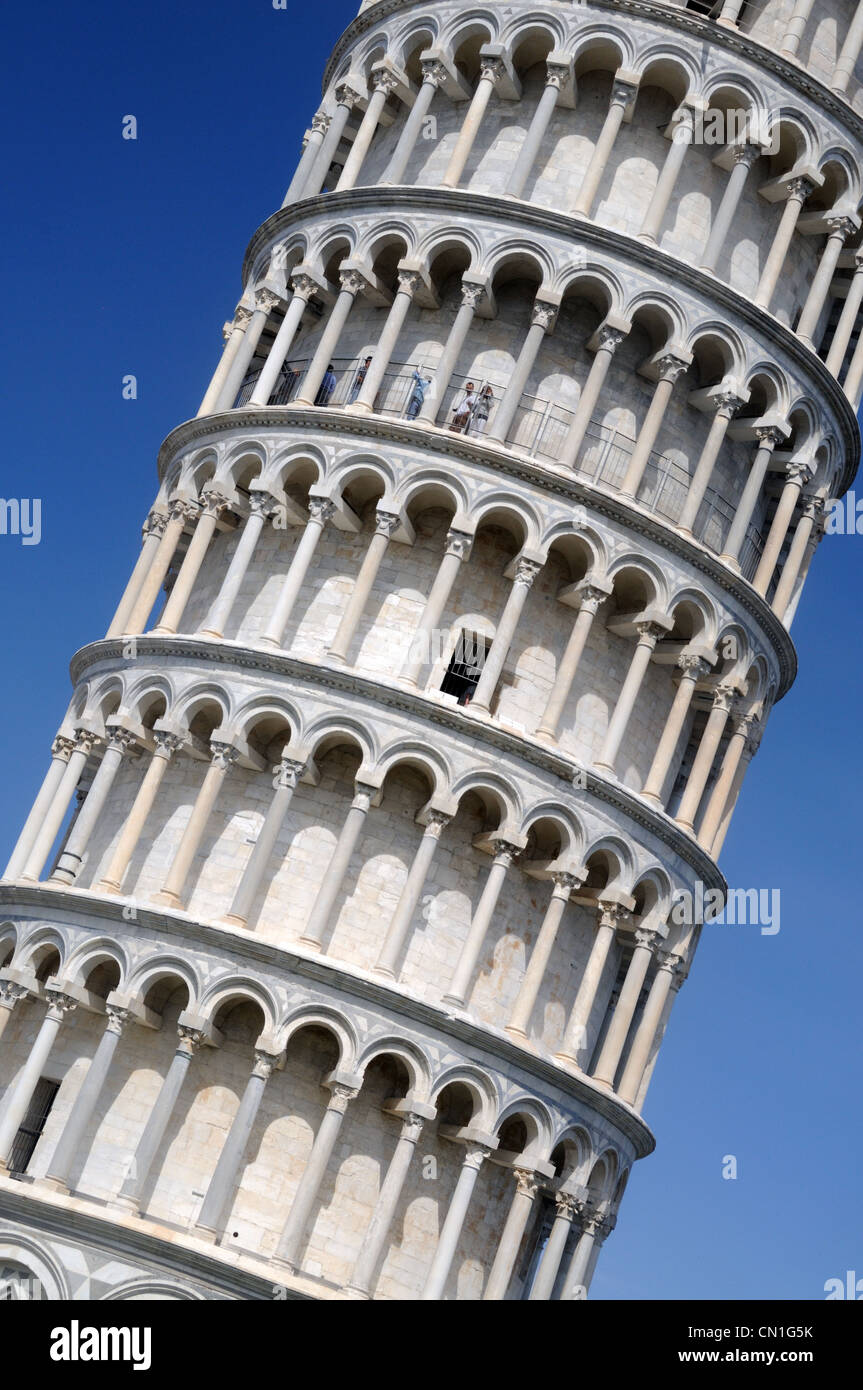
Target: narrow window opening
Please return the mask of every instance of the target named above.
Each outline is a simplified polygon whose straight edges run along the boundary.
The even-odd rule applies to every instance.
[[[28,1110],[13,1142],[9,1163],[10,1177],[21,1177],[26,1171],[53,1106],[60,1084],[42,1077],[36,1085]]]
[[[456,695],[459,705],[468,705],[479,682],[488,652],[488,644],[485,638],[476,633],[462,631],[456,643],[451,659],[440,688],[443,694]]]

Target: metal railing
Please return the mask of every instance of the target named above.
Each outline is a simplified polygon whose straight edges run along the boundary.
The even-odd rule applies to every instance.
[[[575,413],[556,402],[524,394],[507,437],[507,447],[534,459],[557,464]],[[579,477],[612,493],[620,489],[637,441],[593,418],[587,428],[573,472]],[[691,480],[685,467],[657,451],[652,451],[636,495],[638,503],[674,524],[682,514]],[[493,394],[487,421],[471,415],[457,432],[479,439],[492,424],[507,383],[474,376],[453,376],[437,416],[439,427],[454,429],[454,409],[470,380],[478,397],[490,386]],[[719,555],[735,515],[735,503],[708,487],[693,526],[693,535],[708,549]],[[375,412],[391,418],[407,418],[417,385],[412,364],[390,363],[375,401]],[[339,408],[355,400],[362,386],[361,358],[337,358],[317,395],[315,404]],[[281,373],[268,403],[285,406],[295,399],[309,359],[293,359]],[[754,524],[750,524],[740,558],[741,571],[746,579],[754,576],[764,545],[764,537]],[[261,370],[257,363],[242,384],[233,408],[244,406],[252,395]]]

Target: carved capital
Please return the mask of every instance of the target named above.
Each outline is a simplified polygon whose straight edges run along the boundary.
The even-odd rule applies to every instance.
[[[664,635],[664,629],[659,625],[649,621],[634,624],[639,638],[639,645],[646,645],[655,646],[656,642]]]
[[[802,488],[814,476],[815,468],[811,461],[790,461],[786,466],[784,475],[786,483]]]
[[[502,864],[509,868],[520,852],[519,847],[503,839],[493,839],[492,844],[494,855],[494,861]]]
[[[256,309],[269,314],[281,302],[280,296],[268,289],[259,288],[255,290],[255,299]]]
[[[0,1005],[10,1011],[14,1008],[17,1003],[28,995],[29,991],[24,985],[8,980],[0,980]]]
[[[294,790],[299,780],[306,768],[306,763],[284,758],[272,767],[273,785],[274,789],[287,789]]]
[[[280,1060],[279,1056],[256,1049],[254,1055],[255,1059],[251,1075],[265,1081],[269,1079]]]
[[[445,554],[456,555],[461,562],[469,556],[474,538],[466,533],[453,529],[447,532],[445,543]]]
[[[713,693],[713,709],[719,711],[730,713],[737,698],[737,691],[733,686],[726,684],[719,684],[715,689]]]
[[[328,499],[310,498],[308,504],[310,519],[323,526],[331,520],[336,510],[335,503]]]
[[[505,70],[505,66],[503,62],[500,58],[492,58],[486,57],[480,59],[480,76],[479,80],[484,80],[496,84],[504,74]]]
[[[655,958],[657,966],[657,971],[672,974],[679,963],[681,958],[673,952],[661,947],[655,951]]]
[[[394,74],[386,69],[380,69],[372,74],[371,82],[375,91],[382,91],[388,96],[395,92],[398,86],[398,81]]]
[[[678,658],[676,664],[681,671],[695,681],[702,679],[707,674],[708,668],[707,664],[703,659],[691,654],[681,654]]]
[[[766,448],[772,450],[783,441],[783,434],[778,428],[765,426],[759,426],[754,430],[758,439],[760,448]]]
[[[658,364],[660,381],[670,381],[673,385],[688,368],[689,364],[673,354],[668,354],[660,358]]]
[[[540,1189],[540,1184],[536,1171],[523,1168],[514,1168],[516,1183],[517,1193],[533,1200]]]
[[[532,309],[531,322],[532,326],[540,325],[546,334],[554,325],[558,312],[558,306],[541,300],[536,300]]]
[[[331,1098],[327,1108],[340,1114],[345,1114],[350,1103],[359,1093],[358,1089],[337,1082],[331,1089]]]
[[[839,215],[835,216],[831,216],[826,219],[830,238],[839,237],[843,242],[855,232],[856,228],[852,219],[846,216]]]
[[[744,403],[741,397],[732,390],[719,392],[714,399],[715,414],[730,420]]]
[[[291,285],[294,295],[308,303],[314,296],[318,288],[316,283],[313,278],[302,273],[296,273],[291,276]]]
[[[136,748],[136,738],[132,732],[123,728],[111,728],[108,732],[105,752],[109,750],[119,752],[121,756],[125,756],[129,751]]]
[[[461,286],[462,305],[470,308],[475,311],[485,294],[485,287],[481,285],[468,283]]]
[[[183,739],[182,735],[167,731],[155,730],[153,734],[155,745],[154,753],[159,753],[167,759],[171,758],[182,745]]]
[[[421,1136],[425,1121],[423,1116],[412,1112],[407,1112],[402,1117],[402,1126],[400,1138],[405,1140],[413,1144],[417,1143]]]
[[[194,1056],[204,1041],[204,1035],[201,1030],[179,1024],[177,1028],[178,1038],[178,1050],[190,1057]]]
[[[422,283],[422,278],[418,271],[402,270],[398,272],[398,293],[406,295],[412,298]]]
[[[226,772],[235,764],[239,756],[238,750],[229,744],[211,740],[210,746],[212,753],[212,765]]]
[[[252,317],[252,311],[243,305],[235,310],[233,319],[229,327],[231,332],[238,330],[245,331]]]
[[[311,126],[312,133],[318,133],[325,135],[329,128],[332,119],[326,114],[318,111],[312,119]]]
[[[750,143],[745,143],[736,147],[733,153],[733,159],[735,164],[743,164],[747,169],[751,169],[762,153],[759,147]]]
[[[579,1215],[583,1207],[583,1202],[573,1193],[559,1191],[555,1195],[556,1216],[571,1221],[575,1216]]]
[[[604,590],[594,586],[588,585],[581,592],[581,599],[579,607],[579,611],[588,611],[595,615],[602,602],[609,596]]]
[[[626,335],[623,331],[604,324],[597,330],[598,344],[598,351],[603,350],[613,354],[623,341]]]
[[[355,794],[352,803],[352,808],[362,810],[365,814],[369,811],[372,802],[377,793],[377,789],[375,787],[357,782],[355,785]]]
[[[381,511],[377,511],[376,515],[375,528],[376,534],[384,536],[389,540],[401,522],[399,515]]]
[[[517,561],[514,582],[530,588],[543,565],[527,559],[521,559]]]
[[[424,832],[425,835],[431,838],[439,839],[443,831],[452,819],[451,815],[436,810],[429,813],[428,820]]]
[[[229,498],[217,490],[206,490],[201,496],[201,517],[206,516],[218,518],[230,504]]]
[[[810,195],[813,191],[815,186],[812,181],[804,177],[798,177],[789,181],[787,185],[789,200],[796,199],[803,203]]]
[[[489,1155],[491,1151],[489,1147],[475,1141],[468,1141],[465,1145],[465,1155],[462,1166],[477,1171],[481,1168],[483,1162]]]
[[[59,758],[67,762],[75,747],[75,741],[65,736],[59,735],[53,741],[51,747],[51,753],[53,758]]]
[[[625,920],[628,916],[627,910],[620,904],[603,903],[600,899],[598,904],[599,914],[599,927],[606,927],[616,930]]]
[[[343,83],[335,88],[335,95],[337,103],[350,109],[360,102],[361,98],[359,93],[348,83]]]
[[[106,1004],[106,1013],[107,1019],[105,1031],[121,1036],[126,1026],[133,1017],[131,1010],[111,1004]]]
[[[163,512],[151,511],[145,521],[142,527],[142,537],[145,539],[151,535],[153,535],[160,539],[164,533],[167,523],[168,518]]]
[[[355,296],[359,294],[364,290],[366,283],[365,278],[356,270],[341,271],[339,277],[341,290]]]
[[[423,82],[438,88],[446,82],[448,75],[446,67],[436,59],[426,59],[421,61],[421,67]]]
[[[650,928],[642,926],[637,928],[633,934],[636,948],[643,948],[652,951],[663,939],[659,932],[654,928]]]
[[[552,62],[547,62],[546,67],[546,86],[555,88],[558,91],[562,90],[570,78],[570,68],[568,64],[559,64]]]
[[[84,753],[88,757],[102,741],[101,737],[86,729],[75,729],[75,751]]]
[[[44,992],[49,1005],[47,1017],[61,1021],[67,1013],[74,1011],[77,1006],[77,1001],[58,987],[47,985]]]

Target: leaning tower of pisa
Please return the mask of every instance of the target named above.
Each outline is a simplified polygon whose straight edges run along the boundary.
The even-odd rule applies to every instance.
[[[857,407],[863,382],[860,87],[855,75],[863,15],[849,0],[546,3],[367,2],[335,47],[285,202],[254,234],[242,267],[243,290],[200,410],[165,439],[142,547],[108,631],[72,659],[73,695],[0,888],[0,1277],[45,1298],[540,1300],[584,1298],[633,1164],[655,1146],[641,1109],[676,995],[689,973],[702,924],[692,905],[724,884],[716,861],[767,716],[795,678],[790,626],[830,503],[848,488],[858,463]]]

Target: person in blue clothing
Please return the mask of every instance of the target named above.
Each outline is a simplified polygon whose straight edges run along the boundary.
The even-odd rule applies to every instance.
[[[316,406],[325,406],[328,404],[336,385],[336,378],[334,368],[334,364],[330,363],[322,381],[314,402]]]
[[[353,403],[357,398],[367,375],[370,366],[373,358],[369,355],[358,368],[352,384],[349,396],[349,403]]]
[[[431,378],[426,378],[415,368],[413,374],[414,384],[407,404],[406,413],[407,419],[415,420],[424,403],[428,388],[431,384]]]

